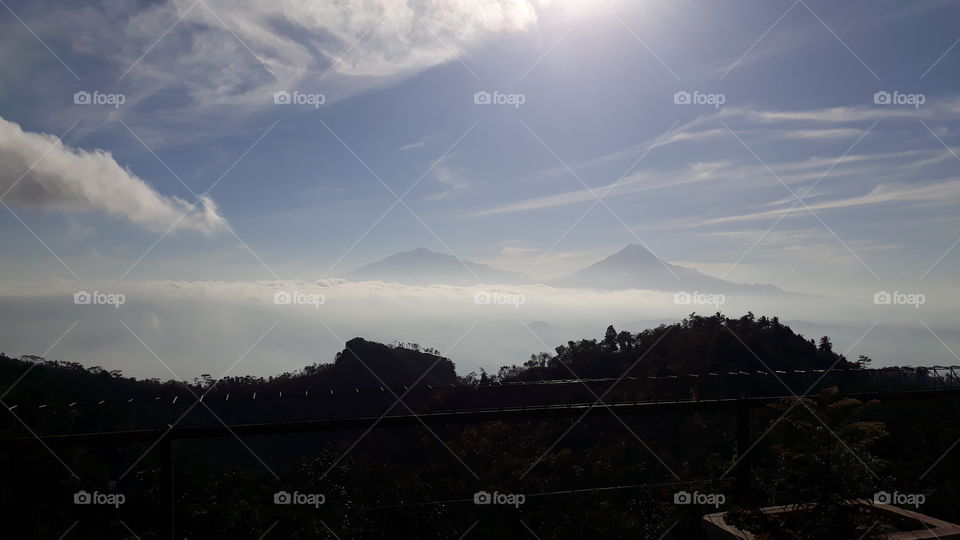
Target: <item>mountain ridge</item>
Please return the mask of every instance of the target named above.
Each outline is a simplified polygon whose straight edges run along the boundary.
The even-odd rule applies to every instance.
[[[435,284],[458,285],[474,285],[482,282],[487,283],[518,284],[522,281],[519,274],[495,268],[488,265],[461,259],[452,255],[436,252],[424,247],[419,247],[414,249],[397,253],[380,260],[364,265],[341,276],[352,281],[375,281],[396,282],[414,285],[431,285]]]
[[[545,284],[558,287],[590,288],[604,290],[645,289],[671,291],[695,291],[716,293],[747,292],[785,293],[775,285],[732,282],[706,274],[696,269],[673,264],[659,258],[648,249],[638,244],[628,244],[626,247],[584,268],[561,277],[546,281]],[[642,279],[642,287],[638,282]]]
[[[458,285],[499,284],[510,285],[538,283],[555,287],[606,290],[622,290],[633,289],[667,291],[695,291],[717,293],[753,293],[790,294],[775,285],[732,282],[706,274],[696,269],[670,263],[658,257],[648,249],[638,244],[627,244],[624,248],[577,271],[555,278],[544,280],[526,278],[520,274],[420,247],[395,254],[345,273],[342,277],[354,281],[380,281],[416,285]]]

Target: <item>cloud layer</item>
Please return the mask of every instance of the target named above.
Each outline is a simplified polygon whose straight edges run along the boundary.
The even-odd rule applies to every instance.
[[[723,312],[738,317],[751,310],[756,314],[776,315],[809,338],[830,335],[839,351],[857,343],[848,356],[871,355],[878,365],[952,363],[954,358],[920,321],[930,321],[932,330],[951,347],[960,339],[955,328],[931,321],[947,321],[957,298],[928,295],[925,306],[875,305],[872,293],[849,298],[813,297],[776,298],[727,296],[721,305],[676,303],[672,293],[635,290],[608,292],[579,289],[558,289],[545,286],[411,286],[384,282],[316,281],[50,282],[34,285],[0,284],[0,327],[5,328],[2,350],[9,354],[42,354],[73,322],[80,321],[47,357],[118,369],[138,377],[171,377],[164,362],[180,377],[191,378],[205,372],[217,376],[227,370],[256,341],[254,349],[234,368],[233,374],[275,374],[318,362],[331,362],[346,340],[358,336],[383,342],[398,340],[436,347],[453,358],[462,374],[481,367],[494,371],[504,364],[521,364],[533,353],[550,350],[568,340],[600,337],[608,323],[620,330],[636,331],[679,320],[693,311],[703,313]],[[74,304],[74,294],[82,290],[105,298],[117,293],[125,295],[123,305]],[[857,339],[876,322],[877,326],[861,340]],[[138,338],[162,359],[158,361]],[[285,295],[279,304],[275,300],[278,293]]]
[[[172,230],[194,230],[209,234],[230,227],[211,199],[203,196],[195,206],[178,197],[166,197],[158,193],[144,181],[117,163],[108,151],[72,148],[53,135],[24,131],[18,124],[0,118],[0,190],[4,193],[3,200],[47,210],[65,212],[97,212],[127,220],[145,229],[159,231]]]

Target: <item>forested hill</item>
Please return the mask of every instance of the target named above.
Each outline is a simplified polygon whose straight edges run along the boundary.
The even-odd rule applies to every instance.
[[[197,395],[214,387],[218,393],[241,392],[277,393],[310,390],[352,390],[356,388],[370,389],[385,385],[396,387],[415,384],[432,385],[452,384],[458,381],[453,362],[440,356],[434,349],[423,349],[417,344],[399,344],[386,345],[355,338],[347,342],[345,349],[337,354],[334,363],[317,363],[297,371],[268,377],[238,376],[225,377],[217,381],[207,374],[188,382],[127,377],[117,370],[108,371],[98,367],[86,368],[77,363],[43,359],[32,356],[15,359],[0,354],[0,387],[11,388],[4,400],[9,403],[56,404],[118,398],[140,400],[181,393],[184,383]]]
[[[661,376],[711,372],[826,369],[832,367],[840,369],[855,367],[870,359],[864,358],[858,363],[850,362],[833,351],[830,339],[824,335],[818,342],[796,333],[788,326],[782,324],[777,317],[756,317],[750,312],[739,319],[731,319],[719,313],[709,316],[691,315],[679,323],[633,333],[608,327],[603,338],[575,341],[557,347],[554,354],[544,353],[533,355],[525,364],[501,367],[497,379],[531,381],[570,378],[572,373],[582,378],[619,377],[625,374],[632,376]]]
[[[413,344],[397,343],[386,345],[354,337],[331,363],[316,363],[297,371],[264,378],[247,376],[227,377],[217,381],[205,375],[188,383],[197,394],[216,384],[216,392],[289,392],[366,389],[384,386],[433,385],[562,379],[576,376],[586,378],[704,373],[719,371],[751,371],[840,368],[849,368],[857,365],[834,353],[828,338],[822,337],[818,343],[795,333],[776,318],[756,317],[750,313],[738,319],[731,319],[719,314],[704,317],[693,314],[678,323],[632,333],[608,328],[603,338],[569,342],[556,348],[554,353],[538,353],[521,365],[503,366],[496,375],[483,372],[457,376],[453,362],[440,356],[438,351]],[[29,356],[18,359],[0,355],[0,387],[10,390],[3,400],[9,404],[65,404],[110,398],[149,399],[182,391],[182,382],[126,377],[121,372]]]

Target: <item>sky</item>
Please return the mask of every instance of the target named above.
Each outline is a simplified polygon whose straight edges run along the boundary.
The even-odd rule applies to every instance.
[[[167,377],[155,358],[193,375],[190,350],[230,362],[254,343],[239,371],[270,373],[328,359],[339,338],[420,339],[441,350],[456,344],[467,368],[519,361],[559,339],[600,335],[609,316],[631,325],[675,319],[685,312],[671,307],[615,311],[622,300],[585,293],[566,304],[570,317],[550,321],[550,311],[526,312],[524,322],[549,326],[549,340],[518,327],[525,341],[485,354],[498,330],[472,330],[473,305],[440,334],[423,330],[449,318],[437,290],[351,289],[340,312],[334,304],[278,317],[266,300],[283,283],[301,283],[304,290],[367,263],[420,246],[544,279],[574,271],[632,243],[642,244],[663,259],[733,281],[767,283],[861,307],[857,315],[833,305],[757,304],[817,331],[844,326],[844,344],[883,354],[894,343],[908,344],[886,363],[960,363],[956,311],[960,262],[960,77],[960,7],[948,1],[645,1],[519,0],[280,2],[208,0],[61,2],[55,4],[4,0],[0,14],[0,242],[6,254],[0,272],[0,302],[7,307],[1,350],[52,356]],[[135,291],[124,307],[73,312],[72,291],[120,291]],[[871,297],[882,290],[925,296],[926,304],[886,312],[877,313]],[[406,322],[409,305],[376,313],[399,297],[421,308]],[[886,329],[881,337],[857,339],[873,322]],[[533,298],[568,298],[563,294],[526,291]],[[193,298],[173,305],[174,289]],[[137,354],[150,368],[129,365]]]

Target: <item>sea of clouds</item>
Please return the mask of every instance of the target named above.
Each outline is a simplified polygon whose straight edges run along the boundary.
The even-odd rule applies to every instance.
[[[572,339],[601,338],[608,323],[632,332],[676,321],[693,312],[709,314],[719,311],[736,318],[750,310],[757,315],[775,315],[807,337],[831,336],[835,349],[853,359],[860,353],[873,357],[876,365],[935,365],[960,364],[950,350],[960,350],[960,334],[951,323],[954,302],[940,297],[925,298],[922,304],[876,303],[873,297],[843,299],[820,296],[722,296],[703,291],[680,293],[636,290],[602,291],[531,286],[414,286],[374,281],[321,280],[240,282],[112,281],[91,282],[57,281],[39,284],[9,283],[0,286],[0,350],[10,355],[33,354],[121,371],[131,376],[190,379],[201,374],[267,375],[290,371],[317,362],[331,362],[346,340],[357,337],[388,343],[397,340],[436,348],[454,360],[461,375],[482,368],[493,371],[503,365],[523,363],[531,354],[551,349]]]

